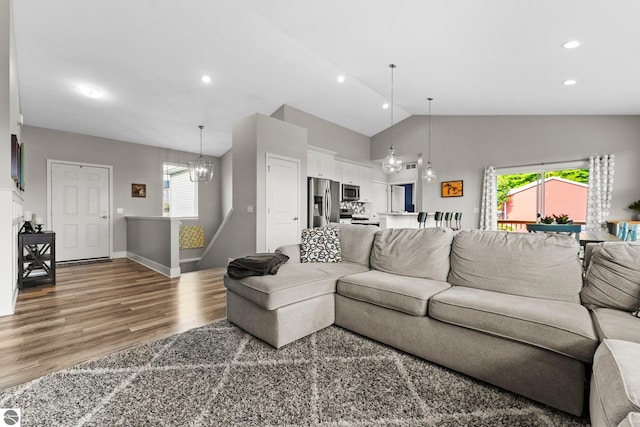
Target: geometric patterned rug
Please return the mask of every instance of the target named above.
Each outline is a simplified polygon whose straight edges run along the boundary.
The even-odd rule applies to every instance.
[[[227,321],[212,324],[76,366],[0,392],[0,408],[21,408],[22,426],[390,426],[587,426],[588,420],[572,416],[383,345],[335,326],[327,328],[277,350],[244,332]]]

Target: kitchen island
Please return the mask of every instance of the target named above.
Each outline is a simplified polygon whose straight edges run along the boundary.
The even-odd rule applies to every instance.
[[[384,212],[382,213],[378,213],[379,220],[381,229],[394,228],[418,228],[418,224],[417,220],[418,212]],[[433,222],[433,214],[430,215]]]

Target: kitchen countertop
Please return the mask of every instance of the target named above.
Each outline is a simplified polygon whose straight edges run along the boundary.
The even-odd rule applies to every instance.
[[[381,216],[417,216],[418,214],[418,212],[383,212],[376,215]]]

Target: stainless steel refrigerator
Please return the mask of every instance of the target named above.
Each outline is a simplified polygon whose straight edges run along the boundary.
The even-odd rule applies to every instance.
[[[340,183],[326,179],[308,177],[308,221],[307,223],[309,228],[314,227],[326,226],[331,222],[338,222],[340,210]]]

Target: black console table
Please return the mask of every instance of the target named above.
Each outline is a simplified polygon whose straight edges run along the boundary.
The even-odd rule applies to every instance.
[[[34,282],[42,282],[46,281],[55,285],[56,280],[55,265],[55,232],[41,232],[39,233],[18,233],[18,247],[19,253],[18,266],[19,270],[18,275],[18,287],[21,289],[27,284]]]

